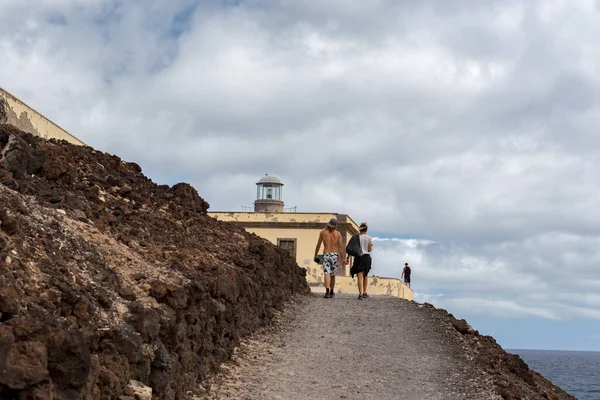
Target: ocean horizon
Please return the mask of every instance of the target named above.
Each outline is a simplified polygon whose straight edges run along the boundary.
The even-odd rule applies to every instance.
[[[519,355],[528,365],[533,370],[541,374],[553,383],[577,398],[579,400],[596,400],[600,399],[600,351],[547,350],[519,349],[505,349],[507,352]]]

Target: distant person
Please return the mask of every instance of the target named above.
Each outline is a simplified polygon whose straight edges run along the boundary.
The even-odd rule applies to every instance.
[[[359,225],[359,236],[362,253],[362,257],[354,257],[353,265],[350,272],[353,278],[355,274],[358,275],[358,284],[359,294],[358,299],[361,300],[369,297],[367,293],[368,277],[368,273],[371,271],[372,261],[370,254],[372,250],[372,238],[367,234],[368,226],[364,222]]]
[[[345,250],[342,244],[341,234],[336,230],[337,226],[337,222],[336,218],[332,218],[324,229],[320,232],[318,241],[315,252],[315,262],[320,263],[321,259],[317,256],[322,243],[324,247],[324,251],[322,259],[323,268],[326,292],[324,298],[330,298],[334,296],[335,279],[340,259],[343,265],[346,265],[345,254]]]
[[[401,275],[401,281],[403,277],[404,278],[404,282],[410,289],[411,285],[411,268],[410,268],[408,263],[405,263],[405,265]]]

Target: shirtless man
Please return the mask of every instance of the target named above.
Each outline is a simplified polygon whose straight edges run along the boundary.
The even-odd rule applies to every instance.
[[[341,260],[342,265],[346,265],[345,250],[342,243],[341,234],[336,230],[337,226],[337,220],[333,217],[324,229],[320,232],[318,241],[315,252],[315,262],[319,262],[317,256],[322,243],[324,246],[324,250],[322,262],[325,279],[325,283],[326,291],[325,298],[330,298],[334,296],[335,277],[338,268],[339,260]]]

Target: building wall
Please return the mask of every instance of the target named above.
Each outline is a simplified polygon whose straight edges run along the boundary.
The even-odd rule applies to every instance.
[[[209,212],[208,214],[220,220],[238,224],[249,232],[254,233],[268,240],[274,244],[278,244],[277,239],[296,239],[296,260],[299,266],[307,269],[307,280],[309,284],[316,285],[323,284],[324,278],[321,265],[314,262],[314,253],[320,232],[333,217],[338,218],[338,228],[341,234],[344,245],[349,241],[352,235],[358,232],[358,226],[350,217],[344,214],[330,213],[278,213],[256,212]],[[338,275],[349,276],[349,267],[340,265]],[[322,248],[318,254],[322,254]]]
[[[323,286],[324,278],[322,266],[314,262],[313,258],[320,231],[324,228],[329,220],[333,217],[338,218],[339,228],[346,245],[352,235],[358,232],[358,226],[350,217],[344,214],[328,213],[276,213],[254,212],[208,212],[209,215],[220,220],[234,223],[274,244],[278,244],[278,239],[296,239],[296,260],[299,266],[307,269],[307,281],[314,291],[324,290]],[[413,292],[400,279],[373,276],[369,278],[367,293],[393,296],[413,300]],[[340,270],[336,278],[335,290],[339,293],[358,294],[357,279],[349,277],[349,266],[345,267],[340,266]]]
[[[264,228],[244,228],[248,231],[266,239],[277,245],[277,239],[296,238],[296,260],[299,266],[307,269],[307,280],[309,284],[316,284],[323,283],[323,278],[322,267],[314,262],[314,253],[318,238],[320,229],[306,229]],[[341,271],[343,275],[348,275],[349,271]]]
[[[232,221],[245,223],[248,222],[252,223],[269,222],[302,223],[316,223],[321,224],[323,228],[328,223],[331,218],[337,218],[341,214],[331,213],[279,213],[257,212],[209,212],[209,215],[213,216],[223,221]],[[357,227],[357,225],[351,218],[347,217],[349,219],[350,223]]]
[[[10,124],[28,133],[48,139],[52,138],[65,140],[71,143],[79,145],[86,145],[84,143],[15,97],[9,93],[0,88],[0,124]]]
[[[314,288],[323,288],[324,278],[322,266],[313,261],[314,252],[319,235],[320,229],[287,229],[265,228],[246,228],[247,231],[255,234],[266,239],[277,245],[277,239],[296,238],[296,260],[299,266],[307,269],[307,282]],[[413,291],[406,286],[400,279],[375,276],[370,276],[368,280],[368,286],[367,293],[378,295],[387,295],[412,300],[414,299]],[[349,266],[345,267],[340,266],[340,270],[336,278],[336,283],[335,288],[336,292],[346,294],[358,294],[358,287],[357,276],[353,279],[349,274]]]

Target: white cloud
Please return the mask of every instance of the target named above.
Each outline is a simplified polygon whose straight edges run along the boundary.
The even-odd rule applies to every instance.
[[[508,318],[539,317],[547,319],[557,319],[554,312],[540,308],[532,308],[522,306],[511,301],[501,300],[490,300],[478,298],[457,298],[446,302],[441,300],[438,305],[443,308],[448,308],[452,310],[460,310],[464,314],[466,310],[470,315],[478,315],[490,317]]]
[[[264,0],[229,2],[92,0],[82,6],[79,0],[0,0],[0,84],[91,145],[140,163],[147,174],[160,183],[191,182],[215,209],[235,210],[254,201],[256,179],[268,172],[283,178],[285,204],[306,211],[344,211],[382,235],[422,238],[412,240],[383,238],[375,241],[375,269],[387,275],[399,276],[404,260],[412,263],[418,295],[467,313],[546,318],[598,319],[600,219],[600,138],[595,129],[600,123],[600,60],[595,39],[600,35],[595,2],[452,1],[440,2]]]
[[[593,285],[586,287],[570,277],[600,282],[600,271],[595,266],[600,253],[597,239],[552,233],[548,233],[522,241],[470,245],[451,243],[437,243],[427,240],[388,238],[374,238],[373,273],[382,276],[400,276],[404,263],[408,262],[412,269],[412,286],[417,300],[430,302],[437,306],[451,310],[462,317],[475,316],[491,316],[499,318],[514,318],[533,317],[562,320],[579,319],[600,320],[600,299]],[[561,265],[560,261],[566,257],[568,261]]]

